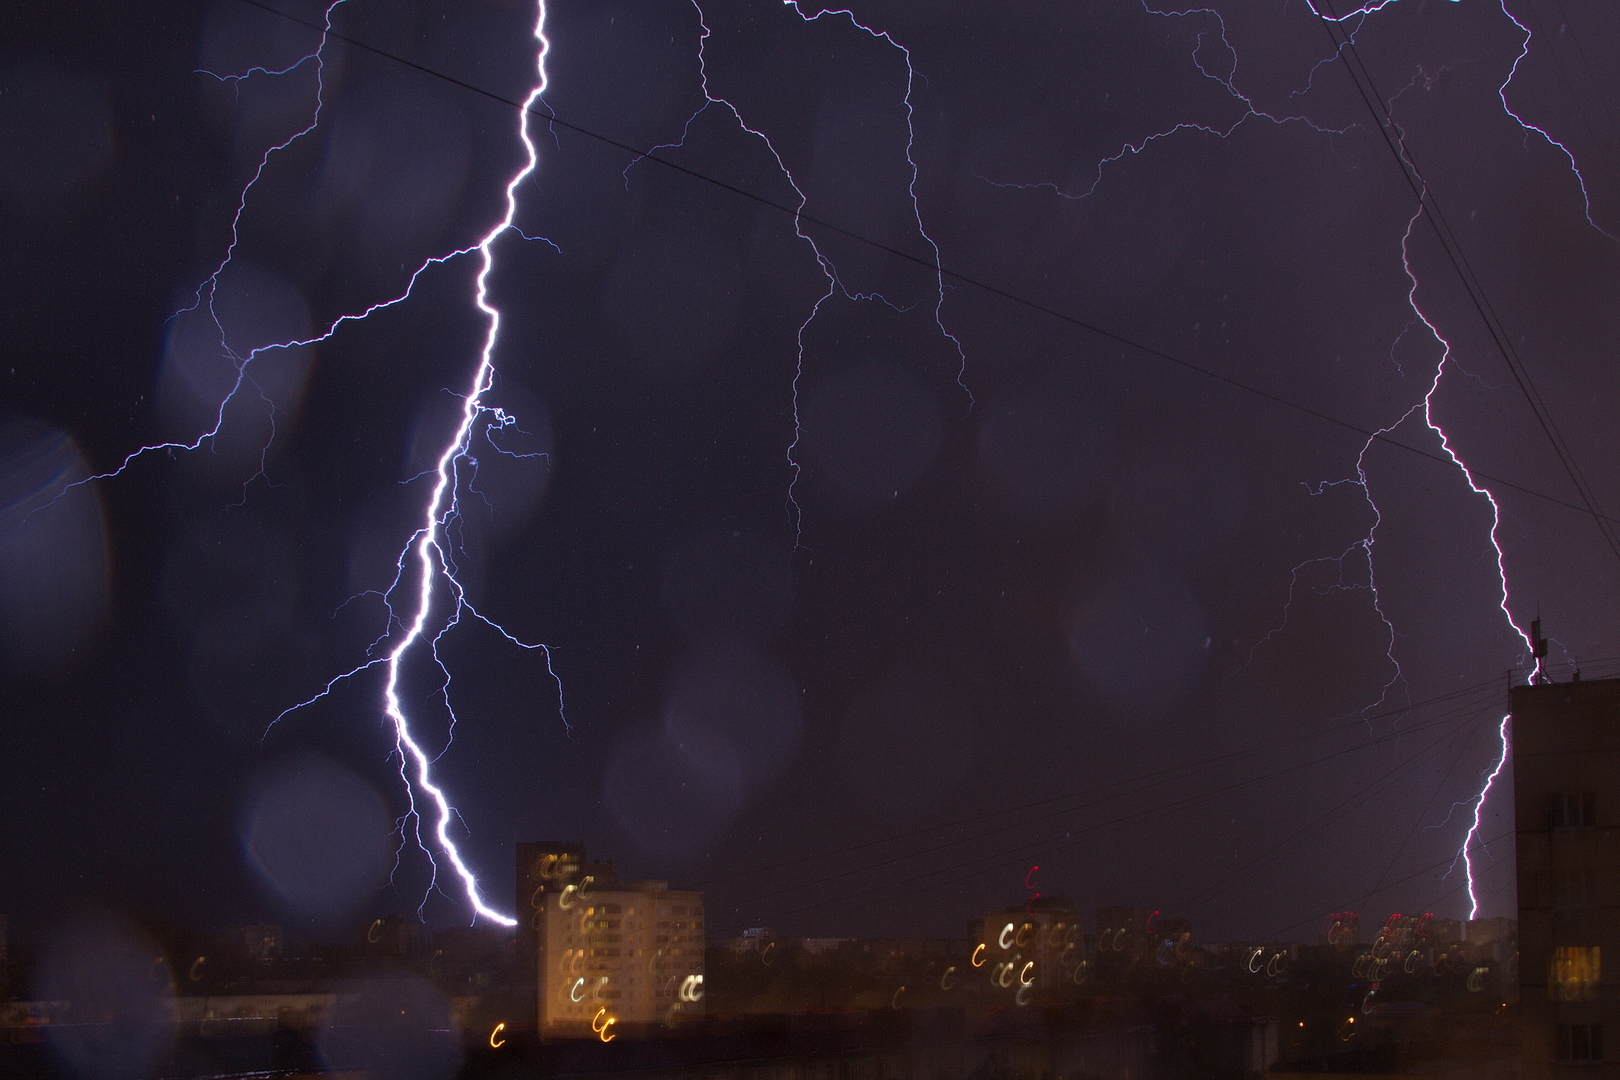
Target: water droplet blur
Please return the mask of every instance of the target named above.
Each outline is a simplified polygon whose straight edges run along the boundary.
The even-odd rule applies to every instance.
[[[70,1074],[83,1080],[139,1080],[151,1073],[173,1041],[174,1025],[170,974],[159,947],[133,928],[108,916],[75,923],[56,932],[43,950],[33,994],[37,1000],[67,1003],[66,1023],[52,1023],[45,1028],[52,1054]]]
[[[260,780],[250,799],[243,827],[243,844],[250,862],[295,912],[333,920],[347,914],[379,887],[387,873],[393,825],[379,796],[367,783],[332,760],[316,754],[301,754],[278,761]]]
[[[13,670],[46,677],[60,673],[77,650],[87,647],[95,636],[105,608],[108,579],[105,536],[100,506],[93,485],[74,486],[90,474],[68,435],[35,420],[11,419],[0,423],[0,659]]]

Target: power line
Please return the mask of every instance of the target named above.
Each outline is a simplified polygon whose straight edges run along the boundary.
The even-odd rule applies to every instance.
[[[1598,101],[1616,139],[1620,141],[1620,124],[1616,123],[1615,115],[1611,110],[1602,86],[1582,44],[1582,35],[1578,32],[1567,34],[1593,86],[1593,95]],[[1548,46],[1551,54],[1569,93],[1594,140],[1601,145],[1603,141],[1592,128],[1591,122],[1587,120],[1582,98],[1577,94],[1569,79],[1562,62],[1558,57],[1558,49]],[[1562,26],[1567,30],[1570,24],[1562,0],[1555,0]],[[1532,0],[1532,6],[1539,13],[1539,4]]]
[[[1384,878],[1393,869],[1422,822],[1428,815],[1440,793],[1450,781],[1468,746],[1468,742],[1463,742],[1459,746],[1447,770],[1433,790],[1422,811],[1413,818],[1406,835],[1391,856],[1389,861],[1368,893],[1358,904],[1365,903],[1366,898],[1376,894],[1382,885]]]
[[[1225,794],[1398,739],[1457,716],[1443,713],[1442,717],[1304,762],[1288,766],[1168,803],[1122,815],[1079,831],[1081,839],[1121,825],[1196,807]],[[1010,865],[1032,851],[1068,847],[1077,843],[1072,829],[1061,842],[1054,837],[1042,837],[1016,846],[910,876],[816,901],[775,914],[772,918],[783,918],[836,903],[847,904],[851,898],[871,895],[902,886],[913,886],[988,863],[995,865]],[[799,890],[807,886],[798,886],[749,897],[749,902]],[[741,927],[718,927],[716,933]],[[893,863],[883,863],[862,869],[880,868]],[[1454,715],[1467,710],[1453,710]]]
[[[1203,900],[1224,887],[1237,875],[1249,873],[1265,865],[1284,849],[1318,830],[1321,826],[1374,797],[1445,749],[1459,734],[1453,731],[1434,740],[1418,754],[1387,772],[1361,791],[1353,794],[1299,829],[1278,841],[1265,851],[1241,866],[1231,871],[1219,882],[1200,891],[1183,902],[1185,908]],[[1465,735],[1470,736],[1478,731],[1479,722],[1478,718]]]
[[[1018,814],[1089,795],[1098,795],[1111,789],[1127,789],[1099,801],[1122,797],[1182,778],[1186,774],[1227,763],[1262,752],[1269,752],[1321,738],[1380,719],[1411,713],[1435,704],[1495,687],[1500,680],[1492,679],[1388,711],[1364,716],[1359,714],[1341,724],[1280,741],[1227,752],[1124,778],[1078,791],[1072,791],[981,814],[976,814],[846,846],[813,855],[797,857],[758,867],[722,879],[701,882],[703,888],[736,881],[741,878],[820,861],[984,821],[1009,814]],[[1403,729],[1408,733],[1419,729],[1420,725]],[[1007,827],[1019,827],[1029,818]]]
[[[1356,47],[1353,36],[1346,31],[1341,42],[1334,29],[1339,25],[1330,0],[1321,0],[1330,17],[1320,19],[1337,53],[1347,58],[1344,66],[1411,190],[1484,325],[1583,504],[1612,553],[1620,561],[1620,546],[1598,504],[1595,493],[1565,442],[1487,294],[1441,208],[1437,195],[1419,168],[1386,100],[1380,94]]]
[[[1367,428],[1194,363],[968,275],[943,267],[938,261],[899,249],[663,157],[648,149],[639,148],[560,117],[548,108],[544,111],[528,108],[520,102],[313,22],[279,10],[259,0],[239,0],[241,2],[484,97],[541,118],[552,124],[785,214],[964,284],[1233,388],[1369,439],[1392,446],[1454,469],[1451,458],[1399,441],[1381,430]],[[1583,506],[1475,469],[1472,474],[1505,488],[1620,525],[1620,519],[1604,518],[1590,505]]]
[[[1455,856],[1451,856],[1423,868],[1388,884],[1365,896],[1360,902],[1365,903],[1367,899],[1434,871],[1455,861]],[[1289,932],[1314,920],[1315,916],[1288,925],[1272,935],[1269,940],[1279,940]],[[1515,836],[1515,831],[1508,830],[1480,843],[1484,846]],[[1465,881],[1434,898],[1437,900],[1442,899],[1467,886]]]

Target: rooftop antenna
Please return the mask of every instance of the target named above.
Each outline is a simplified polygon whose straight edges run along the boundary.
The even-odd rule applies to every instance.
[[[1531,655],[1535,662],[1535,669],[1532,676],[1532,681],[1539,684],[1547,681],[1542,671],[1542,662],[1548,653],[1548,640],[1541,635],[1542,620],[1538,617],[1532,621],[1530,633],[1532,651]]]

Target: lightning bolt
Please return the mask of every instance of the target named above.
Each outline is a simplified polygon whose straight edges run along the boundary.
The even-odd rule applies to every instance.
[[[1299,122],[1321,134],[1341,135],[1353,129],[1321,127],[1303,114],[1279,114],[1261,108],[1237,86],[1238,53],[1228,40],[1224,18],[1214,8],[1159,9],[1142,0],[1141,7],[1149,14],[1167,18],[1176,17],[1207,16],[1214,20],[1217,30],[1214,37],[1231,57],[1224,74],[1212,69],[1201,57],[1205,47],[1206,33],[1200,30],[1190,58],[1202,76],[1220,85],[1244,109],[1237,119],[1223,127],[1192,121],[1179,122],[1134,141],[1125,141],[1116,152],[1097,160],[1092,182],[1082,190],[1071,190],[1051,181],[1036,182],[999,181],[973,171],[976,178],[994,187],[1022,190],[1046,190],[1073,202],[1092,196],[1102,184],[1106,168],[1129,157],[1140,155],[1156,144],[1185,132],[1194,132],[1226,139],[1251,120],[1263,120],[1279,126]]]
[[[1496,603],[1509,627],[1533,654],[1533,642],[1513,616],[1505,553],[1500,540],[1502,505],[1465,461],[1436,415],[1435,398],[1449,367],[1456,367],[1451,343],[1418,302],[1419,281],[1411,259],[1414,231],[1428,211],[1429,188],[1408,154],[1404,131],[1393,120],[1394,103],[1412,86],[1433,81],[1421,68],[1408,85],[1382,104],[1384,115],[1378,118],[1393,136],[1393,147],[1415,185],[1416,205],[1400,241],[1401,264],[1409,282],[1407,301],[1415,318],[1402,337],[1420,321],[1441,350],[1424,394],[1393,422],[1368,438],[1357,455],[1353,476],[1306,486],[1314,496],[1346,483],[1359,487],[1374,517],[1366,533],[1336,556],[1309,559],[1293,567],[1281,623],[1256,642],[1244,667],[1251,665],[1258,649],[1286,629],[1302,572],[1313,565],[1334,563],[1339,579],[1321,592],[1366,589],[1387,636],[1386,653],[1394,673],[1368,710],[1382,704],[1403,674],[1395,653],[1396,630],[1385,611],[1379,591],[1374,554],[1383,514],[1371,492],[1365,460],[1373,445],[1418,415],[1473,493],[1487,501],[1492,515],[1488,538],[1494,555],[1499,592]],[[974,175],[995,187],[1046,191],[1069,200],[1086,199],[1097,191],[1109,166],[1187,131],[1227,138],[1242,125],[1256,119],[1278,124],[1301,122],[1322,134],[1343,133],[1323,128],[1302,115],[1285,115],[1261,109],[1237,84],[1238,59],[1220,14],[1209,8],[1161,9],[1141,0],[1144,11],[1164,17],[1209,16],[1218,29],[1211,38],[1225,48],[1232,61],[1220,70],[1205,62],[1206,33],[1199,33],[1191,59],[1202,75],[1220,84],[1244,110],[1234,122],[1221,126],[1185,120],[1122,145],[1118,151],[1099,160],[1091,184],[1075,191],[1051,182],[1012,182]],[[1524,34],[1519,51],[1497,92],[1503,111],[1527,133],[1537,135],[1563,154],[1580,187],[1587,223],[1603,236],[1617,238],[1594,220],[1589,190],[1574,153],[1547,130],[1525,119],[1509,102],[1509,89],[1529,53],[1533,34],[1500,0],[1501,12]],[[1299,97],[1311,91],[1318,71],[1325,65],[1344,60],[1362,26],[1397,0],[1375,0],[1338,15],[1325,0],[1309,0],[1310,10],[1323,21],[1343,28],[1343,40],[1336,40],[1333,52],[1313,66],[1305,86],[1290,96]],[[1471,919],[1479,910],[1471,852],[1478,835],[1487,799],[1510,754],[1509,718],[1504,717],[1499,729],[1501,752],[1472,801],[1475,815],[1456,857],[1466,866]],[[1365,578],[1346,580],[1346,560],[1365,560]],[[1532,677],[1542,672],[1539,658]]]
[[[1432,431],[1443,451],[1460,472],[1471,491],[1485,499],[1491,508],[1491,525],[1488,536],[1493,551],[1500,590],[1498,605],[1506,622],[1533,654],[1534,646],[1529,634],[1516,622],[1512,612],[1505,553],[1499,539],[1502,511],[1498,500],[1460,456],[1435,414],[1434,401],[1449,363],[1454,366],[1451,343],[1418,302],[1419,281],[1412,264],[1411,245],[1414,230],[1427,212],[1428,187],[1408,155],[1404,130],[1394,122],[1391,110],[1396,99],[1424,75],[1420,74],[1389,101],[1386,111],[1402,164],[1419,181],[1417,208],[1409,219],[1401,243],[1402,267],[1409,281],[1408,305],[1442,349],[1432,380],[1420,403],[1387,430],[1397,427],[1420,408],[1424,424]],[[1528,133],[1535,132],[1563,154],[1581,190],[1586,221],[1593,229],[1612,240],[1617,239],[1594,220],[1586,180],[1572,151],[1549,133],[1521,117],[1508,102],[1508,90],[1530,48],[1532,33],[1508,8],[1505,0],[1500,5],[1503,14],[1524,34],[1519,54],[1515,57],[1507,77],[1498,88],[1498,97],[1506,114]],[[1456,856],[1464,865],[1471,920],[1478,916],[1479,905],[1471,851],[1479,833],[1487,800],[1511,753],[1510,716],[1504,716],[1499,726],[1500,753],[1473,799],[1474,816]],[[1351,13],[1363,19],[1385,5],[1381,2]],[[1353,44],[1353,34],[1348,34],[1335,59]],[[1542,661],[1537,657],[1531,679],[1541,675]],[[1365,474],[1357,464],[1361,485],[1366,488]],[[1318,12],[1324,18],[1340,21],[1351,16],[1338,18]],[[1369,533],[1369,582],[1371,578],[1371,550]],[[1377,512],[1369,491],[1368,500]]]
[[[1454,365],[1451,343],[1420,305],[1418,297],[1420,283],[1412,262],[1411,249],[1415,229],[1425,216],[1428,187],[1408,155],[1404,130],[1393,121],[1392,107],[1402,94],[1428,76],[1420,70],[1414,79],[1389,99],[1386,110],[1403,168],[1418,179],[1417,203],[1401,239],[1402,268],[1409,282],[1407,301],[1412,311],[1441,349],[1429,387],[1419,402],[1377,435],[1387,435],[1421,409],[1422,420],[1474,494],[1484,497],[1491,509],[1491,525],[1487,536],[1494,554],[1499,593],[1497,604],[1508,625],[1533,653],[1531,636],[1518,625],[1512,613],[1506,555],[1499,538],[1502,511],[1500,503],[1458,453],[1452,440],[1435,415],[1434,401],[1449,364]],[[1503,717],[1499,729],[1501,752],[1473,800],[1474,816],[1456,856],[1463,862],[1470,908],[1469,919],[1477,917],[1479,907],[1471,851],[1479,831],[1487,799],[1510,754],[1509,717]],[[1377,518],[1363,543],[1368,556],[1368,582],[1381,618],[1384,612],[1378,604],[1372,559],[1372,545],[1381,515],[1369,489],[1363,461],[1374,440],[1369,438],[1357,459],[1357,480]],[[1502,3],[1503,13],[1526,34],[1521,51],[1497,93],[1507,113],[1526,130],[1532,129],[1507,106],[1507,88],[1529,48],[1530,33]],[[1563,151],[1581,187],[1589,225],[1608,236],[1592,219],[1586,185],[1572,154],[1539,128],[1534,129]],[[1363,19],[1385,5],[1379,4],[1351,13]],[[1353,44],[1353,35],[1348,33],[1334,60]],[[1541,659],[1536,659],[1533,676],[1541,674]],[[1393,627],[1383,618],[1391,634],[1391,657],[1393,661]]]
[[[1519,53],[1514,59],[1507,77],[1498,88],[1498,95],[1505,113],[1528,134],[1533,132],[1565,157],[1582,193],[1585,218],[1592,228],[1609,239],[1620,242],[1620,238],[1597,224],[1592,214],[1591,199],[1585,177],[1572,150],[1544,128],[1525,119],[1508,101],[1508,89],[1518,74],[1520,65],[1529,55],[1534,32],[1507,7],[1507,0],[1500,0],[1499,7],[1503,14],[1524,35]],[[1357,31],[1347,31],[1344,43],[1318,67],[1340,58],[1344,50],[1354,44],[1355,34],[1369,16],[1398,1],[1381,0],[1357,7],[1342,15],[1338,15],[1324,5],[1319,7],[1316,0],[1307,0],[1313,12],[1326,21],[1341,25],[1353,19],[1357,22]]]
[[[265,353],[317,344],[333,337],[345,325],[407,301],[424,272],[475,253],[480,263],[473,300],[487,324],[477,363],[463,393],[460,422],[438,455],[435,467],[406,482],[432,477],[417,526],[396,558],[393,582],[379,595],[388,613],[386,628],[368,651],[370,660],[328,681],[317,694],[284,710],[266,727],[266,733],[284,718],[329,696],[341,685],[374,668],[383,668],[382,711],[390,726],[408,808],[398,823],[402,848],[410,836],[428,859],[432,875],[422,900],[441,889],[439,851],[473,914],[501,925],[515,925],[515,920],[485,904],[475,875],[450,832],[452,819],[461,820],[432,770],[439,754],[428,753],[399,695],[404,665],[423,652],[442,674],[440,695],[449,715],[449,738],[453,740],[456,717],[449,698],[450,673],[437,650],[442,637],[468,617],[493,629],[514,646],[540,653],[558,690],[559,712],[566,723],[561,686],[547,645],[523,641],[471,606],[456,575],[455,546],[449,533],[459,516],[462,489],[477,494],[473,439],[482,432],[497,453],[505,453],[493,436],[517,423],[510,414],[483,401],[494,384],[501,313],[489,300],[488,280],[495,267],[495,244],[508,233],[533,241],[516,226],[518,189],[538,167],[537,151],[528,129],[529,115],[547,90],[546,4],[539,0],[533,34],[537,43],[536,80],[518,112],[518,136],[525,150],[524,162],[505,184],[505,215],[475,244],[428,258],[412,274],[402,292],[355,313],[340,315],[316,336],[258,346],[240,355],[229,349],[214,303],[221,277],[234,258],[240,243],[240,225],[252,194],[274,157],[319,128],[326,107],[325,50],[331,38],[333,14],[347,0],[336,0],[326,8],[318,49],[280,70],[256,67],[237,75],[207,74],[223,82],[290,75],[312,64],[317,84],[316,103],[307,125],[264,152],[236,203],[224,257],[197,289],[193,303],[170,318],[205,309],[218,332],[221,351],[235,366],[234,380],[214,412],[211,425],[194,440],[154,443],[131,452],[112,470],[83,481],[115,479],[140,458],[162,451],[195,451],[219,437],[231,405],[253,382],[252,363]],[[430,819],[431,842],[421,835],[425,816]]]
[[[406,591],[412,602],[405,628],[380,662],[385,666],[384,711],[393,728],[401,776],[409,803],[406,816],[434,870],[429,892],[438,886],[438,863],[420,837],[419,793],[432,805],[434,838],[449,863],[473,912],[501,925],[514,926],[516,920],[489,907],[483,900],[476,878],[448,831],[455,812],[441,786],[432,779],[433,760],[415,735],[398,693],[403,666],[427,639],[429,655],[445,677],[442,695],[448,709],[449,672],[438,655],[438,641],[467,614],[496,629],[509,642],[544,654],[548,673],[555,679],[549,646],[523,642],[471,607],[455,574],[455,562],[446,529],[458,516],[462,469],[477,470],[471,443],[480,420],[495,430],[512,425],[511,416],[482,402],[493,386],[501,313],[489,302],[488,279],[495,266],[494,245],[501,236],[516,229],[517,190],[538,166],[538,153],[528,131],[528,116],[548,88],[545,62],[550,43],[545,35],[546,7],[540,0],[533,35],[538,44],[537,79],[519,111],[518,133],[527,157],[505,186],[505,213],[476,246],[429,261],[440,262],[476,250],[480,260],[474,303],[485,317],[487,327],[478,363],[462,400],[461,421],[440,454],[420,524],[396,562],[397,575],[384,597],[392,624],[398,617],[393,604],[394,593],[414,579],[414,589]],[[428,637],[441,588],[448,593],[449,607],[435,633]],[[326,695],[335,683],[330,683],[323,693],[283,713],[280,718]],[[379,663],[375,660],[338,678],[346,679]],[[452,736],[456,716],[450,710]]]
[[[796,454],[803,437],[799,392],[805,364],[806,334],[827,303],[840,295],[852,301],[878,301],[898,310],[905,310],[878,293],[857,292],[848,287],[834,262],[805,230],[804,211],[810,199],[764,128],[750,124],[733,100],[714,94],[709,81],[707,47],[712,31],[700,0],[691,0],[700,25],[697,56],[703,104],[687,118],[679,141],[657,146],[632,161],[625,169],[626,178],[637,163],[660,151],[683,147],[694,122],[712,107],[727,111],[742,131],[759,140],[772,157],[798,199],[794,211],[794,234],[808,245],[826,280],[826,290],[815,302],[797,332],[795,369],[791,386],[791,406],[794,434],[785,452],[791,472],[787,501],[797,543],[802,534],[802,512],[794,493],[802,470]],[[925,226],[917,190],[919,167],[915,159],[915,111],[913,97],[917,75],[910,50],[885,31],[861,23],[850,9],[821,9],[808,16],[797,0],[782,0],[807,26],[824,18],[846,18],[851,27],[889,45],[905,59],[906,81],[902,103],[905,112],[907,134],[905,157],[910,174],[907,190],[918,232],[932,252],[935,286],[933,319],[942,337],[950,342],[958,357],[957,383],[973,405],[973,396],[965,383],[967,356],[959,338],[947,328],[942,314],[946,295],[941,250]]]
[[[1499,726],[1499,734],[1501,750],[1495,765],[1486,777],[1474,802],[1473,820],[1464,838],[1457,857],[1464,863],[1468,898],[1470,903],[1469,920],[1477,919],[1479,906],[1470,850],[1480,830],[1485,803],[1495,781],[1504,769],[1511,751],[1509,731],[1511,716],[1504,716]]]

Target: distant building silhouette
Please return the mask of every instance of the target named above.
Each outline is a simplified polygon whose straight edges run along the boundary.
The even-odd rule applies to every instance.
[[[1620,679],[1513,687],[1511,691],[1519,911],[1519,980],[1523,1018],[1522,1067],[1524,1080],[1620,1075],[1620,912]],[[1475,940],[1475,924],[1469,924],[1470,944]]]
[[[240,928],[240,944],[246,958],[253,961],[260,962],[279,956],[284,948],[283,928],[279,925],[261,923],[250,923]]]
[[[1031,993],[1059,985],[1083,973],[1086,953],[1082,916],[1064,897],[1039,897],[1026,904],[987,913],[968,927],[975,940],[970,958],[976,976],[987,976],[992,987],[1014,996],[1021,1005]]]

